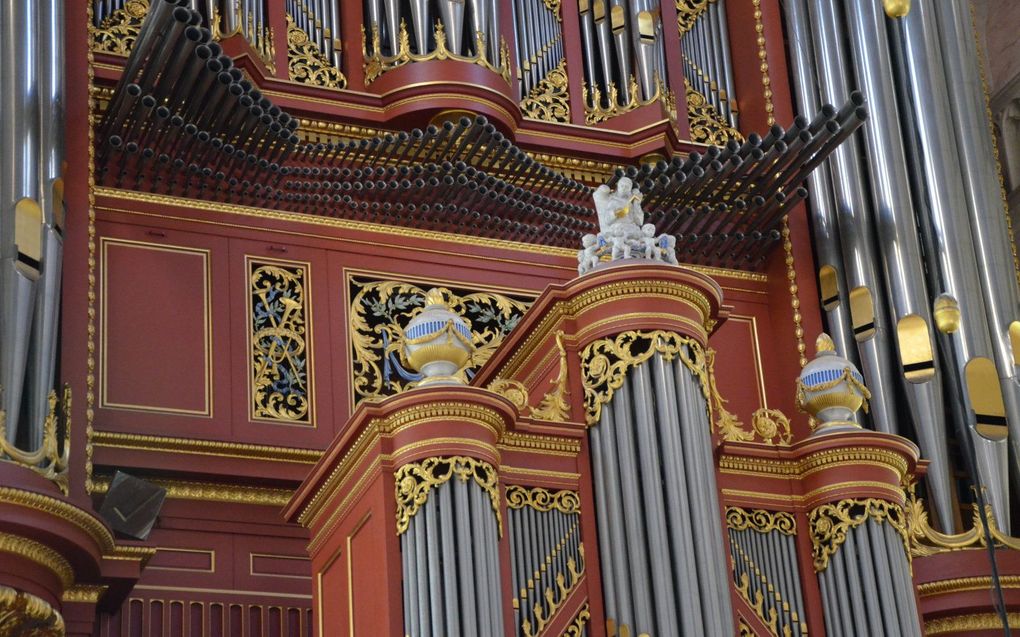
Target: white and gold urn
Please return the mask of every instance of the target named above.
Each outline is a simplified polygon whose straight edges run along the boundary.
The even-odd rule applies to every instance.
[[[823,333],[816,340],[816,356],[803,369],[797,381],[797,403],[799,408],[813,416],[818,423],[813,435],[861,427],[853,419],[856,412],[863,407],[866,413],[870,393],[864,383],[863,377],[854,364],[837,353],[830,335]]]
[[[452,310],[446,300],[450,292],[442,288],[432,288],[425,294],[425,308],[411,320],[404,330],[404,354],[409,365],[424,376],[418,385],[465,382],[457,373],[471,360],[474,349],[471,327],[466,319]]]

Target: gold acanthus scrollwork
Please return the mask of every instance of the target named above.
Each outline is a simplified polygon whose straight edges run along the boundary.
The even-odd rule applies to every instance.
[[[629,100],[626,104],[619,104],[619,90],[613,81],[609,81],[605,96],[599,87],[595,86],[589,89],[586,83],[582,80],[582,100],[585,106],[585,120],[588,125],[596,124],[648,105],[659,102],[671,122],[675,124],[678,116],[676,106],[676,98],[674,93],[669,90],[661,78],[656,73],[653,78],[655,91],[648,99],[641,99],[639,86],[636,77],[631,75],[627,84]]]
[[[722,146],[732,139],[739,142],[744,142],[743,135],[728,124],[711,103],[685,79],[688,115],[690,124],[691,141],[713,145]]]
[[[530,488],[517,485],[509,485],[506,490],[507,506],[511,509],[521,509],[525,507],[529,507],[538,511],[546,512],[555,510],[565,514],[578,514],[580,510],[580,499],[577,492],[569,490],[552,491],[539,487]]]
[[[264,263],[250,260],[251,334],[250,338],[252,370],[251,387],[253,418],[294,423],[312,424],[312,400],[309,338],[307,320],[308,303],[307,270],[304,264]]]
[[[913,557],[924,557],[952,551],[971,549],[980,549],[986,547],[985,529],[976,505],[972,511],[972,525],[970,529],[958,534],[947,534],[937,531],[930,526],[929,517],[922,500],[916,496],[916,482],[911,481],[906,486],[907,496],[906,513],[907,525],[910,535],[910,552]],[[986,504],[986,513],[990,534],[997,548],[1004,548],[1020,551],[1020,538],[1011,537],[999,529],[991,506]]]
[[[765,596],[760,588],[756,590],[752,595],[749,576],[746,572],[741,574],[739,583],[735,584],[735,588],[737,592],[765,625],[768,627],[770,635],[778,635],[778,611],[774,608],[769,608],[767,613],[765,609]]]
[[[728,528],[736,531],[751,530],[760,533],[767,533],[776,531],[784,535],[792,536],[796,535],[796,520],[793,514],[784,511],[748,510],[737,507],[727,507],[725,516]]]
[[[697,20],[710,4],[718,0],[676,0],[678,31],[681,38],[692,28]]]
[[[849,532],[871,519],[881,523],[888,523],[902,538],[907,559],[911,559],[910,540],[906,514],[900,505],[884,500],[873,498],[864,499],[848,499],[833,503],[821,505],[810,512],[809,517],[810,533],[813,549],[813,564],[816,572],[822,572],[828,567],[829,560],[846,540]]]
[[[289,13],[286,17],[287,25],[288,62],[289,75],[291,80],[324,88],[337,89],[345,89],[347,85],[347,80],[343,73],[332,64],[326,57],[315,43],[311,41],[307,33],[296,25]]]
[[[587,601],[581,608],[575,617],[562,633],[561,637],[582,637],[585,633],[584,627],[591,620],[590,607]]]
[[[519,411],[523,412],[528,407],[529,399],[529,394],[525,385],[518,381],[510,379],[505,379],[496,377],[487,387],[487,389],[502,396],[511,402]]]
[[[570,119],[569,89],[565,58],[545,76],[521,101],[520,106],[522,113],[526,118],[557,123],[569,123]]]
[[[738,625],[738,637],[757,637],[756,633],[753,630],[746,621],[740,617]]]
[[[42,637],[65,637],[65,623],[60,613],[47,602],[37,596],[5,586],[0,586],[0,635]]]
[[[142,22],[149,8],[149,0],[129,0],[122,8],[115,11],[105,18],[99,26],[90,29],[92,50],[107,53],[124,56],[128,56],[139,34]]]
[[[554,386],[553,391],[546,393],[538,406],[531,409],[531,417],[538,419],[553,422],[566,422],[570,416],[570,404],[568,400],[570,393],[568,389],[568,364],[565,346],[563,341],[565,333],[561,330],[557,330],[555,340],[559,355],[559,371],[556,379],[551,382]]]
[[[699,381],[711,416],[711,394],[705,350],[695,339],[669,331],[655,330],[651,331],[628,331],[611,338],[599,339],[586,346],[581,355],[586,421],[589,426],[596,425],[600,419],[602,407],[610,401],[615,391],[622,386],[627,371],[651,358],[654,354],[659,353],[669,362],[677,356]]]
[[[411,520],[426,502],[432,489],[441,486],[455,477],[462,481],[472,480],[480,487],[488,493],[497,522],[497,530],[502,536],[502,524],[501,507],[497,472],[493,466],[487,462],[464,456],[451,456],[447,457],[431,457],[418,462],[406,464],[395,471],[395,489],[397,508],[397,534],[402,535],[408,528]]]
[[[475,33],[475,49],[477,53],[473,56],[464,56],[452,52],[447,48],[445,28],[441,20],[437,20],[434,32],[435,49],[428,53],[412,53],[409,34],[405,23],[402,19],[398,39],[398,52],[390,56],[384,56],[381,51],[381,37],[377,23],[372,26],[372,51],[369,53],[367,38],[362,26],[365,84],[369,84],[386,72],[409,63],[436,60],[451,60],[476,64],[498,74],[510,85],[511,79],[509,48],[504,39],[500,37],[499,58],[496,64],[488,60],[486,53],[486,34],[480,31]]]
[[[948,634],[960,635],[988,631],[1001,631],[1003,627],[999,613],[989,612],[936,618],[925,622],[924,629],[924,635],[929,636]],[[1007,618],[1010,628],[1020,628],[1020,612],[1007,612]]]
[[[783,637],[792,637],[792,630],[788,623],[795,623],[799,621],[796,611],[791,611],[788,602],[783,599],[778,589],[742,549],[739,544],[733,544],[736,551],[746,567],[735,586],[738,593],[755,613],[758,618],[768,627],[770,635],[779,636],[779,608],[787,615],[788,624],[783,627]],[[766,590],[776,603],[767,609],[765,604],[766,595]],[[757,580],[757,585],[752,595],[750,575],[752,571]]]
[[[392,355],[404,358],[403,328],[424,306],[425,289],[415,284],[399,281],[376,281],[351,278],[352,294],[349,315],[352,352],[351,363],[354,404],[365,399],[378,399],[404,391],[412,385],[395,374],[387,381],[383,372],[388,358]],[[446,297],[451,310],[467,318],[471,324],[475,349],[469,366],[476,367],[485,363],[528,308],[530,303],[491,292],[455,293],[447,289]]]
[[[18,464],[31,468],[56,484],[66,496],[68,488],[68,477],[67,473],[70,449],[71,407],[72,395],[70,386],[65,384],[62,400],[58,401],[56,391],[50,390],[48,397],[48,412],[43,425],[43,437],[41,446],[33,452],[25,452],[8,442],[6,428],[6,413],[0,410],[0,458],[6,458]],[[58,431],[58,422],[62,418],[64,425],[63,437],[64,443],[61,449]]]

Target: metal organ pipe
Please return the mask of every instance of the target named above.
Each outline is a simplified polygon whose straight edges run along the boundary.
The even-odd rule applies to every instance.
[[[952,484],[949,462],[941,377],[937,374],[938,364],[933,339],[930,305],[916,224],[912,213],[915,208],[912,198],[893,80],[891,56],[884,34],[885,19],[878,6],[870,3],[853,3],[845,6],[857,84],[869,97],[874,116],[864,128],[864,141],[872,159],[867,164],[878,231],[877,235],[885,273],[890,305],[897,325],[897,338],[905,393],[924,457],[931,462],[927,476],[931,498],[943,529],[952,529]],[[920,322],[905,317],[916,316]]]
[[[917,171],[925,186],[918,195],[926,198],[931,219],[921,227],[933,249],[937,278],[932,284],[939,292],[951,294],[959,301],[961,318],[958,332],[950,340],[958,379],[965,378],[967,365],[976,358],[988,358],[992,353],[991,337],[985,318],[986,307],[970,223],[967,218],[968,203],[959,165],[960,157],[956,137],[945,133],[952,130],[953,122],[935,17],[930,7],[921,3],[904,18],[894,23],[894,34],[902,43],[907,85],[902,87],[902,99],[913,106],[912,113],[917,129],[915,141],[920,161]],[[998,455],[992,450],[978,467],[982,484],[990,485],[1008,485],[1008,468],[998,461]],[[957,422],[960,435],[971,434],[978,446],[989,450],[1006,442],[986,438],[965,422]],[[988,497],[998,520],[1008,521],[1007,502],[993,490]],[[1020,423],[1020,414],[1010,411],[1016,404],[1007,400],[1007,421]],[[970,409],[970,397],[962,390],[957,398]]]
[[[845,143],[836,148],[829,160],[830,173],[834,187],[837,217],[846,265],[846,277],[850,292],[850,311],[865,377],[872,387],[889,387],[895,377],[891,365],[892,355],[886,325],[885,297],[877,267],[871,216],[862,188],[863,182],[859,155],[854,143]],[[835,101],[850,93],[846,76],[846,61],[840,39],[839,6],[834,0],[812,0],[809,14],[814,35],[814,47],[818,73],[818,81],[823,101]],[[891,391],[875,392],[872,403],[872,417],[876,429],[887,432],[896,432],[897,413],[895,396]]]

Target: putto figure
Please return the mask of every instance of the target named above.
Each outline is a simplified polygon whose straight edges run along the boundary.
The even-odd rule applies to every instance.
[[[606,263],[618,260],[644,259],[676,265],[675,238],[667,235],[654,236],[654,225],[644,223],[644,213],[641,207],[643,196],[629,178],[623,177],[618,181],[615,190],[604,184],[595,189],[593,196],[600,227],[598,235],[585,235],[582,240],[582,248],[578,253],[578,273],[584,274]]]

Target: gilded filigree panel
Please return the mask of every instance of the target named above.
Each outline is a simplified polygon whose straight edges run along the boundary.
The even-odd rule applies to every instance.
[[[249,279],[249,344],[251,368],[250,387],[250,415],[252,419],[291,424],[314,425],[313,402],[313,386],[311,380],[311,348],[309,277],[309,264],[250,258],[246,260]]]
[[[351,346],[351,369],[352,397],[355,405],[364,400],[378,400],[413,387],[421,377],[408,366],[404,351],[404,329],[410,320],[423,310],[426,290],[435,286],[429,283],[374,279],[351,276],[349,280],[349,319]],[[471,360],[461,373],[466,381],[488,360],[499,345],[514,328],[533,300],[516,295],[512,296],[489,291],[471,291],[459,288],[445,288],[452,310],[462,315],[470,323],[475,350]]]

